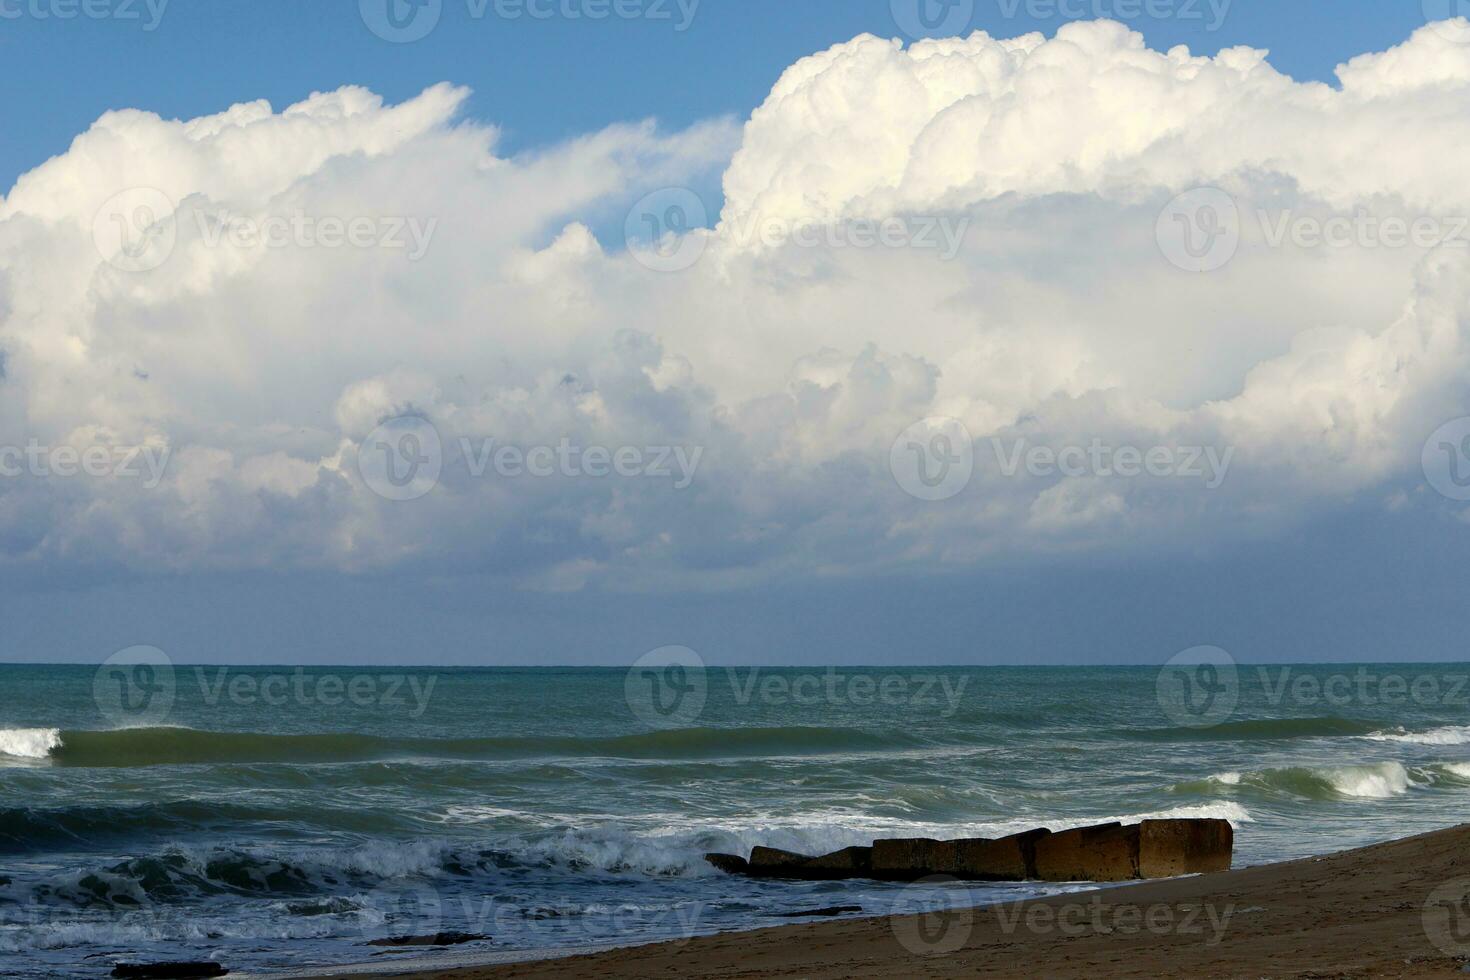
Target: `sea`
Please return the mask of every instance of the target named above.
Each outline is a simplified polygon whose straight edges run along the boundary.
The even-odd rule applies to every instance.
[[[708,667],[675,654],[625,669],[189,666],[142,654],[91,666],[0,665],[0,977],[104,977],[117,962],[215,959],[238,976],[287,976],[354,962],[387,969],[435,956],[487,961],[787,924],[792,913],[839,905],[865,916],[985,903],[1086,887],[1075,884],[788,882],[740,878],[715,871],[702,855],[767,845],[815,854],[884,837],[970,837],[1152,817],[1218,817],[1234,824],[1237,866],[1315,855],[1457,824],[1470,812],[1470,666],[1454,664],[1190,665],[1188,674],[1168,667]],[[483,937],[445,951],[374,943],[447,931]]]

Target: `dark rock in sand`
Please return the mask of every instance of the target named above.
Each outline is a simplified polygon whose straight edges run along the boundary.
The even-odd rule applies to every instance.
[[[1035,842],[1048,834],[1047,830],[1039,829],[998,839],[974,838],[942,841],[923,838],[880,840],[873,844],[872,869],[874,876],[891,880],[915,880],[933,875],[948,875],[967,880],[1013,881],[1026,880],[1034,875]]]
[[[372,940],[367,945],[381,947],[418,947],[463,945],[468,943],[492,940],[488,935],[453,932],[442,932],[420,936],[403,936]]]
[[[1053,833],[1044,827],[998,839],[977,838],[942,841],[925,838],[878,839],[871,847],[851,847],[816,858],[769,847],[755,847],[748,863],[733,855],[707,855],[707,860],[723,870],[755,876],[819,880],[862,878],[908,882],[940,874],[964,880],[999,881],[1123,881],[1229,869],[1234,833],[1227,820],[1147,820],[1137,825],[1106,824]]]
[[[1233,849],[1233,827],[1228,821],[1220,819],[1164,819],[1142,821],[1139,826],[1138,872],[1142,878],[1168,877],[1186,874],[1215,872],[1230,870]]]
[[[783,913],[779,913],[775,917],[790,918],[813,917],[831,917],[864,911],[861,906],[834,906],[803,911]]]
[[[719,870],[729,874],[750,874],[750,863],[745,858],[735,855],[720,853],[708,853],[704,855],[706,861]]]
[[[853,876],[867,876],[872,870],[872,848],[864,846],[854,846],[807,860],[800,866],[804,872],[821,872],[820,877],[845,874]]]
[[[110,976],[121,980],[190,980],[223,976],[229,973],[228,969],[217,963],[208,961],[157,963],[143,964],[116,964]]]
[[[1115,822],[1049,834],[1038,838],[1035,843],[1035,876],[1039,881],[1123,881],[1138,878],[1139,830],[1136,824],[1127,827]]]
[[[936,871],[969,880],[1004,881],[1023,881],[1036,877],[1035,853],[1038,841],[1048,836],[1051,832],[1043,828],[996,839],[965,839],[952,842],[954,846],[953,863]]]
[[[779,873],[795,869],[811,860],[810,856],[775,848],[756,846],[752,851],[749,861],[750,873],[755,874],[764,874]]]
[[[918,879],[937,872],[929,871],[931,850],[942,843],[936,840],[922,838],[906,839],[877,839],[872,846],[871,869],[876,877],[895,880]]]
[[[824,855],[813,857],[773,848],[757,847],[753,849],[746,873],[754,876],[779,877],[814,880],[834,880],[846,878],[871,876],[871,847],[854,846]]]

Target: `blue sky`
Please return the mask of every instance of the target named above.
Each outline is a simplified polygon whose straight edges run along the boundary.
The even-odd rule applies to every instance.
[[[901,34],[905,0],[541,0],[577,10],[614,2],[669,17],[475,17],[467,0],[441,0],[440,21],[422,40],[393,44],[370,29],[383,1],[87,0],[96,16],[54,17],[73,0],[0,0],[0,186],[34,172],[0,201],[0,471],[37,439],[50,445],[36,480],[0,474],[0,660],[94,661],[134,644],[159,645],[179,662],[625,663],[658,646],[691,645],[714,663],[1157,663],[1190,646],[1221,645],[1244,661],[1461,659],[1470,509],[1470,250],[1439,239],[1387,247],[1375,230],[1338,248],[1299,234],[1358,213],[1463,235],[1470,204],[1459,161],[1470,128],[1470,28],[1419,30],[1445,3],[1281,0],[956,0],[964,31],[1055,36],[1073,13],[1119,15],[1151,51],[1105,24],[1071,24],[1066,38],[1021,51],[979,41],[941,57],[852,39]],[[469,473],[472,444],[550,447],[565,439],[647,453],[696,447],[703,466],[686,481],[563,474]],[[1077,449],[1102,441],[1183,458],[1193,448],[1226,453],[1218,480],[1006,469],[1004,446]],[[221,216],[268,222],[284,215],[369,220],[373,241],[344,251],[307,234],[274,245],[220,238]],[[56,446],[169,447],[168,469],[152,481],[61,479]],[[420,451],[429,426],[444,458],[422,497],[397,496],[365,459],[407,424]],[[720,228],[671,236],[687,264],[627,249],[619,232],[694,196]],[[884,218],[957,233],[954,254],[852,244],[850,222]],[[206,134],[129,115],[88,131],[108,110],[139,109],[186,121],[261,99],[278,112],[324,92],[295,116],[243,111]],[[161,256],[128,266],[127,220],[172,209]],[[952,494],[903,470],[909,449],[948,472],[959,432],[974,454]],[[1179,43],[1208,58],[1236,45],[1269,50],[1272,73],[1239,56],[1188,64],[1161,54]],[[425,238],[409,262],[375,233],[407,219]],[[1366,58],[1335,92],[1334,67],[1415,37],[1408,57]],[[1220,259],[1165,238],[1180,226],[1231,246]]]
[[[30,15],[0,21],[0,82],[11,95],[1,113],[0,183],[10,187],[16,176],[66,148],[73,137],[109,108],[140,107],[170,118],[190,118],[263,97],[279,108],[317,92],[360,83],[396,102],[442,80],[469,86],[475,91],[469,115],[505,127],[508,149],[533,147],[597,129],[609,123],[654,117],[674,128],[718,114],[743,118],[760,103],[781,71],[800,57],[867,31],[885,37],[899,35],[888,0],[702,0],[687,31],[677,32],[678,7],[668,0],[672,20],[474,19],[467,0],[446,0],[439,26],[414,44],[388,44],[367,30],[355,0],[175,0],[164,5],[155,30],[145,0],[98,0],[119,17],[42,20]],[[1179,18],[1128,17],[1156,49],[1185,43],[1198,54],[1242,44],[1271,49],[1273,65],[1299,79],[1331,80],[1333,67],[1349,56],[1400,42],[1425,19],[1418,3],[1365,0],[1232,0],[1218,29],[1210,30],[1210,0],[1178,0]],[[1043,3],[977,0],[971,26],[1007,37],[1037,29],[1051,35],[1066,19],[1060,10],[1129,12],[1128,0],[1080,0]],[[52,0],[4,0],[3,10],[22,13]]]

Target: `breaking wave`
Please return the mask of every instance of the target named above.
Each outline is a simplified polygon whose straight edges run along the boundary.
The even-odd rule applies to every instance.
[[[1414,790],[1446,785],[1459,787],[1470,783],[1470,763],[1451,762],[1409,766],[1393,761],[1371,764],[1334,766],[1277,768],[1250,772],[1229,771],[1215,774],[1203,780],[1181,783],[1171,787],[1174,792],[1216,794],[1223,792],[1242,792],[1278,798],[1287,797],[1310,800],[1385,799],[1404,795]]]
[[[693,728],[608,737],[495,737],[450,739],[385,737],[345,733],[290,735],[201,731],[187,728],[142,728],[105,731],[18,729],[0,729],[0,751],[19,757],[50,760],[54,765],[88,767],[134,767],[154,765],[225,763],[332,763],[391,759],[504,760],[536,758],[620,758],[636,760],[666,760],[816,755],[859,752],[905,751],[925,743],[901,732],[876,733],[823,727],[749,727],[745,728]]]
[[[1124,729],[1115,733],[1125,737],[1148,741],[1203,741],[1280,740],[1300,738],[1358,736],[1369,736],[1382,726],[1373,723],[1334,716],[1243,720],[1202,727],[1172,727],[1153,729]]]
[[[1363,735],[1364,738],[1376,741],[1394,742],[1429,745],[1456,745],[1470,743],[1470,726],[1444,726],[1421,732],[1410,732],[1401,728],[1391,731],[1376,731]]]
[[[17,758],[38,759],[46,757],[61,744],[60,731],[56,729],[30,728],[32,729],[0,729],[0,754]]]

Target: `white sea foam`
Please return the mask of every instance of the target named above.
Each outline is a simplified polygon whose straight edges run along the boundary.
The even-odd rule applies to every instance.
[[[1406,768],[1398,762],[1385,762],[1372,765],[1325,768],[1313,770],[1338,793],[1344,796],[1373,799],[1382,799],[1406,793],[1414,782]]]
[[[1126,824],[1146,819],[1225,819],[1233,825],[1255,822],[1248,811],[1238,803],[1227,801],[1215,801],[1204,804],[1178,807],[1156,812],[1123,816],[1111,818]],[[1071,826],[1080,826],[1093,821],[1078,821]]]
[[[46,758],[50,752],[61,745],[60,731],[56,729],[31,728],[23,729],[0,728],[0,754],[14,757],[38,759]]]
[[[1369,740],[1430,745],[1454,745],[1470,743],[1470,726],[1443,726],[1422,732],[1394,731],[1375,732],[1361,737]]]
[[[477,804],[452,804],[445,807],[442,819],[445,823],[477,824],[503,820],[514,820],[534,824],[548,825],[554,822],[545,817],[522,810]]]

